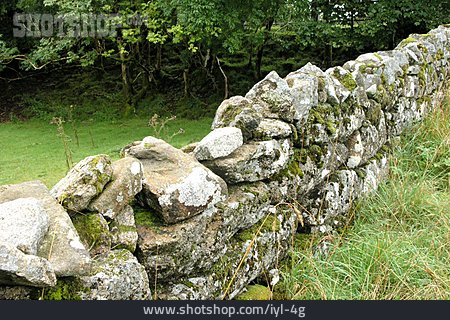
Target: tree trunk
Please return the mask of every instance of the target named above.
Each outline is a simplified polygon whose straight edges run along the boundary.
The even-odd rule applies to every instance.
[[[264,54],[264,49],[269,39],[271,29],[274,23],[274,19],[273,18],[269,18],[266,23],[264,34],[264,39],[262,44],[258,50],[255,65],[255,72],[257,80],[260,80],[262,77],[261,69],[263,56]]]

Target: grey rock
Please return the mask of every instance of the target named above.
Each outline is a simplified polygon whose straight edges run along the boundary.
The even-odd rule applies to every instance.
[[[212,126],[212,130],[223,127],[236,127],[241,129],[243,135],[244,141],[250,140],[253,136],[253,132],[258,126],[263,117],[263,107],[254,103],[248,99],[241,96],[236,96],[223,101],[217,110]]]
[[[116,215],[124,209],[134,197],[137,194],[142,190],[143,172],[142,165],[138,159],[128,158],[123,158],[113,163],[112,166],[113,171],[111,180],[105,187],[101,194],[89,204],[88,209],[91,211],[95,211],[100,213],[107,218],[114,219]]]
[[[269,178],[284,169],[288,162],[291,151],[291,146],[289,140],[269,140],[271,141],[254,142],[243,145],[229,156],[211,161],[204,162],[204,165],[220,176],[229,183],[234,184],[241,182],[253,182],[263,180]]]
[[[123,152],[127,155],[140,159],[144,168],[144,176],[143,191],[138,195],[141,202],[157,210],[162,216],[166,223],[175,223],[193,217],[223,199],[227,194],[227,186],[223,180],[201,164],[193,157],[173,147],[162,140],[147,136],[139,145],[130,147]]]
[[[295,110],[294,120],[303,122],[307,119],[309,114],[309,110],[313,107],[317,106],[319,102],[319,77],[309,74],[303,73],[301,68],[300,70],[291,73],[285,78],[288,85],[292,93],[294,100],[293,102]]]
[[[55,185],[50,191],[53,197],[55,197],[66,209],[76,212],[80,212],[87,208],[92,199],[101,193],[104,187],[110,180],[112,176],[111,159],[106,155],[99,155],[95,156],[90,156],[82,160],[73,167],[66,176]]]
[[[0,286],[0,300],[30,300],[34,298],[36,292],[36,288],[32,287],[22,286]]]
[[[131,252],[135,252],[136,248],[138,237],[137,229],[135,223],[133,208],[130,206],[126,206],[115,218],[109,225],[110,232],[112,237],[112,247],[116,249],[126,249]]]
[[[254,136],[257,139],[262,140],[266,140],[277,139],[288,138],[292,134],[292,130],[291,125],[279,120],[273,119],[263,119],[258,126],[255,131]]]
[[[48,299],[52,299],[56,294],[59,299],[67,300],[149,300],[151,297],[148,278],[144,268],[139,263],[135,257],[128,250],[113,250],[109,252],[98,256],[94,259],[92,272],[87,276],[59,279],[58,283],[55,287],[46,290],[44,298]]]
[[[40,201],[34,198],[22,198],[0,204],[0,243],[6,243],[12,245],[26,254],[36,255],[38,248],[41,244],[44,237],[48,230],[49,224],[49,219],[48,214],[44,209]]]
[[[264,107],[264,117],[271,118],[281,119],[288,122],[293,122],[295,117],[296,111],[294,107],[294,99],[287,82],[283,79],[274,71],[272,71],[262,80],[258,83],[246,94],[245,98],[261,105]]]
[[[49,228],[38,251],[38,256],[48,259],[54,271],[57,276],[72,276],[85,274],[89,272],[91,259],[87,250],[80,241],[78,234],[69,216],[62,206],[51,196],[46,186],[39,181],[32,181],[19,184],[0,186],[0,203],[2,203],[20,198],[25,198],[34,197],[40,200],[45,210],[49,216]]]
[[[54,286],[56,283],[56,276],[50,264],[46,259],[32,255],[24,254],[23,252],[8,244],[0,243],[0,284],[13,285],[23,285],[41,287]]]
[[[216,129],[211,132],[199,142],[193,152],[198,161],[207,160],[211,160],[227,156],[238,148],[243,145],[243,137],[242,132],[239,128],[231,127],[225,127]]]
[[[82,300],[147,300],[151,299],[151,293],[148,278],[146,273],[144,267],[140,265],[137,259],[127,250],[113,250],[107,254],[99,256],[94,260],[93,271],[93,275],[81,277],[81,281],[88,290],[79,293]]]

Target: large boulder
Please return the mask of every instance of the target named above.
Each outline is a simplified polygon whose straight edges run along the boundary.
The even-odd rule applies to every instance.
[[[287,165],[291,151],[291,146],[289,140],[269,140],[271,141],[252,142],[244,145],[227,157],[204,162],[205,165],[229,183],[234,184],[242,182],[253,182],[263,180],[269,178],[278,173]]]
[[[90,203],[88,209],[92,211],[96,211],[100,213],[104,216],[112,219],[125,208],[134,197],[138,193],[142,190],[143,171],[142,166],[139,160],[131,158],[124,158],[117,161],[112,164],[113,172],[111,182],[108,183],[102,193]]]
[[[44,209],[40,201],[34,198],[22,198],[0,204],[0,243],[6,243],[12,245],[26,254],[36,255],[38,248],[41,244],[44,237],[48,230],[49,222],[48,214]]]
[[[89,272],[91,259],[87,250],[80,241],[78,234],[69,216],[62,206],[51,196],[46,186],[39,181],[32,181],[19,184],[0,186],[0,203],[4,203],[10,201],[20,198],[28,198],[33,197],[39,199],[49,216],[49,226],[48,231],[42,241],[41,245],[38,249],[37,255],[48,260],[57,276],[69,276],[82,275]]]
[[[103,191],[104,186],[111,180],[113,171],[111,165],[111,161],[108,155],[98,155],[96,156],[90,156],[82,160],[73,167],[66,176],[53,187],[50,192],[64,207],[70,211],[79,212],[87,208],[90,202]]]
[[[53,286],[56,284],[56,277],[51,265],[46,259],[32,255],[25,254],[11,245],[3,243],[0,243],[0,284],[13,285],[23,285],[40,287]]]
[[[240,147],[243,143],[243,137],[242,132],[239,128],[231,127],[225,127],[216,129],[211,132],[198,143],[193,152],[197,160],[212,160],[218,158],[227,156]]]
[[[143,189],[139,196],[140,201],[158,211],[166,223],[175,223],[187,219],[200,213],[210,206],[222,200],[227,194],[227,185],[223,180],[201,164],[193,157],[173,147],[164,141],[153,137],[147,137],[141,142],[125,147],[123,154],[140,159],[144,168],[144,178]]]

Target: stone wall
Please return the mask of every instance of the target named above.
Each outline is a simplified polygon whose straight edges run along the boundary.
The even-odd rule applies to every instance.
[[[442,26],[424,35],[413,35],[399,44],[393,51],[364,54],[343,66],[323,70],[309,64],[283,78],[273,71],[246,94],[225,100],[218,108],[210,133],[201,141],[179,150],[152,136],[132,143],[122,150],[122,159],[112,163],[107,155],[89,157],[80,162],[50,192],[39,181],[0,187],[0,297],[4,299],[32,298],[61,299],[148,299],[155,295],[160,299],[232,299],[249,283],[261,275],[274,285],[279,279],[278,263],[287,253],[297,231],[327,233],[344,224],[356,199],[374,190],[387,175],[390,144],[404,129],[421,120],[441,100],[446,88],[450,64],[450,28]]]

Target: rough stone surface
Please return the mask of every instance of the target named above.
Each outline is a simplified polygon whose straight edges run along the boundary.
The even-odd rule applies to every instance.
[[[229,155],[243,144],[243,139],[242,132],[239,128],[231,127],[225,127],[216,129],[211,132],[204,138],[198,143],[193,152],[198,161],[207,160],[212,160],[218,158],[224,157]]]
[[[53,187],[50,192],[66,209],[76,212],[80,212],[87,208],[92,199],[101,193],[104,187],[110,180],[112,176],[111,159],[106,155],[99,155],[95,156],[89,156],[78,163],[70,170],[68,174]]]
[[[142,202],[158,211],[167,223],[175,223],[197,215],[207,208],[222,200],[227,194],[227,186],[223,180],[201,164],[194,158],[171,146],[162,140],[147,136],[139,145],[129,147],[123,151],[127,155],[140,159],[144,168],[144,176],[143,191],[139,194],[139,198]]]
[[[131,252],[135,252],[138,238],[133,209],[131,206],[127,206],[121,211],[109,225],[109,227],[112,239],[112,247],[116,249],[126,249]]]
[[[250,100],[241,96],[236,96],[223,101],[217,110],[212,126],[212,130],[223,127],[236,127],[242,130],[244,141],[252,139],[254,131],[258,126],[263,117],[263,106],[254,103]]]
[[[280,139],[287,138],[293,133],[291,125],[279,120],[273,119],[263,119],[258,126],[255,131],[255,138],[262,140]]]
[[[87,214],[80,214],[75,216],[72,220],[75,227],[80,237],[82,244],[88,249],[91,256],[93,257],[98,254],[107,253],[111,248],[111,236],[109,232],[109,228],[108,223],[102,215],[98,213],[89,213]]]
[[[32,255],[24,254],[23,252],[8,244],[0,243],[0,284],[7,285],[24,285],[40,287],[52,286],[56,284],[56,276],[50,264],[46,259]]]
[[[267,179],[281,171],[286,165],[289,159],[291,148],[290,144],[288,140],[271,140],[269,141],[255,142],[243,145],[229,156],[211,161],[204,162],[205,165],[229,183],[233,184],[246,181],[251,182]]]
[[[20,198],[25,198],[34,197],[40,200],[45,210],[49,216],[49,228],[38,251],[38,256],[48,259],[54,271],[57,276],[72,276],[85,274],[89,272],[91,259],[87,250],[80,241],[78,234],[69,216],[62,206],[51,196],[46,186],[39,181],[32,181],[19,184],[0,186],[0,203],[2,203]]]
[[[60,279],[55,287],[47,290],[45,298],[51,300],[149,300],[151,297],[148,278],[144,269],[130,252],[126,250],[112,250],[109,253],[97,256],[94,260],[91,275],[73,278]]]
[[[105,217],[112,219],[125,208],[138,192],[142,191],[143,171],[142,165],[139,160],[131,158],[123,158],[113,163],[112,166],[113,171],[111,180],[99,196],[90,203],[88,209],[94,211],[101,213]]]
[[[49,222],[48,214],[44,209],[40,201],[34,198],[22,198],[0,204],[0,243],[4,243],[12,245],[26,254],[36,255],[38,248],[41,244],[44,237],[48,230]]]

